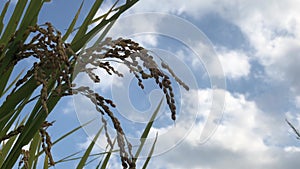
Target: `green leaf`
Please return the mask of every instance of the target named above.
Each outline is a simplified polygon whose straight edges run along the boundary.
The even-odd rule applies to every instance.
[[[1,167],[1,169],[3,169],[12,168],[21,152],[21,149],[23,146],[28,144],[40,127],[41,125],[45,120],[48,115],[45,111],[45,110],[41,108],[38,112],[32,112],[27,121],[24,127],[23,131],[18,138],[5,161]],[[48,107],[50,113],[54,107],[60,99],[60,97],[55,97],[51,95],[50,98],[51,101],[48,103]]]
[[[10,37],[14,34],[19,23],[22,15],[25,9],[26,5],[28,1],[29,0],[21,0],[23,1],[18,1],[18,3],[17,3],[13,13],[12,16],[11,16],[6,28],[0,40],[0,44],[7,44],[7,41],[8,43]],[[0,57],[0,60],[2,60],[2,57]]]
[[[146,139],[147,138],[149,133],[154,121],[156,116],[157,116],[158,113],[160,108],[163,101],[163,98],[162,98],[159,103],[159,104],[156,109],[153,113],[149,121],[146,126],[146,128],[145,128],[143,133],[140,139],[141,144],[140,145],[138,148],[137,152],[136,152],[134,160],[136,161],[136,160],[139,156],[142,150],[145,143]]]
[[[48,162],[48,156],[46,155],[45,154],[44,161],[43,169],[48,169],[48,165],[49,167]]]
[[[10,76],[13,69],[13,67],[9,67],[0,77],[0,81],[3,83],[0,83],[0,92],[1,98],[4,93],[5,95],[5,91],[4,91]]]
[[[96,119],[93,119],[85,123],[84,124],[77,127],[68,132],[59,138],[57,140],[53,141],[52,146],[53,146],[58,143],[62,140],[64,139],[78,130],[87,125]],[[36,156],[37,159],[38,157],[39,156],[45,151],[43,150],[41,150]]]
[[[91,9],[89,13],[82,24],[72,41],[72,43],[79,41],[81,41],[81,37],[85,34],[92,20],[96,14],[96,13],[100,7],[103,2],[103,0],[96,0]]]
[[[90,144],[80,161],[76,168],[77,169],[83,169],[83,167],[84,167],[89,156],[99,136],[102,131],[103,127],[104,126],[102,126],[96,135],[93,140]]]
[[[79,151],[77,152],[76,152],[61,159],[55,162],[55,164],[58,164],[64,162],[76,160],[81,158],[82,157],[74,158],[70,158],[73,157],[83,151]]]
[[[107,165],[112,153],[113,147],[111,147],[109,151],[105,157],[104,161],[102,162],[101,169],[106,169],[107,167]],[[112,145],[114,146],[115,142],[116,142],[116,138],[115,138]]]
[[[68,156],[61,159],[56,162],[55,163],[55,164],[64,162],[73,161],[77,160],[82,159],[83,156],[76,157],[74,158],[69,158],[76,155],[80,153],[81,152],[83,151],[79,151],[73,154]],[[108,152],[102,152],[100,153],[90,154],[89,157],[93,157],[97,156],[97,158],[98,158],[103,155],[110,153]],[[113,150],[110,152],[114,153],[112,152],[117,152],[121,150]]]
[[[0,93],[0,97],[4,96],[2,95],[4,94],[10,89],[14,86],[12,85],[15,85],[17,81],[18,81],[20,77],[23,73],[25,70],[24,68],[15,78],[8,86],[4,91],[1,95]],[[2,88],[1,86],[0,88]]]
[[[29,158],[28,160],[29,168],[32,168],[32,166],[34,162],[35,161],[39,159],[35,156],[35,155],[39,149],[40,144],[41,142],[41,138],[38,132],[36,132],[36,133],[32,140],[30,144],[29,151]]]
[[[2,43],[6,44],[12,36],[14,33],[16,37],[14,40],[6,46],[5,50],[8,49],[10,50],[4,55],[0,56],[0,60],[2,60],[5,55],[6,59],[5,60],[9,62],[14,58],[15,54],[19,47],[19,43],[21,42],[25,42],[25,41],[29,35],[30,34],[25,34],[25,32],[28,28],[28,26],[32,26],[36,24],[37,18],[40,11],[44,2],[39,0],[31,0],[28,6],[26,11],[25,11],[25,7],[27,3],[27,0],[22,0],[24,1],[18,1],[17,5],[5,31],[0,41],[0,45]],[[22,3],[18,9],[18,6],[20,2],[25,2],[25,4]],[[22,14],[25,12],[25,13],[22,19],[22,21],[20,24]],[[17,27],[19,24],[19,28],[17,34],[16,31]],[[11,21],[13,21],[12,25],[10,25]],[[14,16],[14,15],[16,11],[16,16]],[[8,30],[7,29],[13,29],[11,30],[6,31]],[[2,68],[0,73],[3,71]],[[7,64],[3,65],[6,66],[9,64],[5,65]]]
[[[19,135],[16,135],[8,139],[6,143],[4,144],[3,145],[1,152],[2,150],[2,152],[0,156],[0,167],[3,164],[4,160],[8,154],[15,141],[18,136]],[[20,122],[20,125],[18,120],[16,123],[16,125],[13,130],[16,130],[19,126],[24,124],[26,117]]]
[[[0,94],[1,95],[5,88],[14,66],[10,61],[14,58],[17,51],[19,42],[25,42],[28,35],[24,36],[23,35],[28,26],[35,24],[41,8],[46,0],[31,0],[28,5],[28,0],[19,0],[17,3],[12,15],[1,36],[0,43],[5,45],[5,48],[0,57],[1,64],[0,69],[0,76],[2,88]],[[42,123],[44,122],[48,115],[41,106],[41,101],[38,100],[35,107],[30,112],[23,131],[17,138],[12,147],[10,147],[8,154],[4,162],[0,167],[2,169],[12,168],[16,163],[17,160],[21,153],[21,148],[29,143],[35,136]],[[28,99],[37,88],[36,80],[33,78],[30,79],[7,97],[0,107],[0,128],[2,129],[17,118],[16,112],[21,112],[24,108],[19,105],[29,103]],[[85,20],[85,21],[89,20],[85,28],[81,27],[83,34],[81,35],[77,33],[81,42],[77,44],[78,49],[76,52],[84,46],[92,36],[92,34],[100,30],[116,19],[123,12],[128,8],[133,1],[128,1],[125,5],[121,6],[124,8],[119,8],[118,14],[103,23],[95,29],[93,29],[86,34],[87,28],[91,23],[94,16]],[[47,105],[50,113],[61,98],[51,94],[47,102]],[[14,41],[7,43],[17,30],[18,26],[20,27]],[[93,6],[93,10],[95,16],[98,9],[94,5],[99,2],[99,7],[103,1],[97,1]],[[53,88],[54,82],[47,86],[50,92]],[[82,37],[86,37],[87,41],[82,41]],[[37,166],[37,160],[34,160],[34,166]],[[87,158],[85,153],[83,158]],[[45,161],[45,168],[46,164],[46,158]],[[27,5],[27,10],[25,11]]]
[[[0,132],[0,135],[1,137],[5,135],[8,131],[8,130],[12,128],[13,124],[16,122],[15,126],[16,124],[17,126],[19,121],[17,119],[17,123],[16,120],[19,116],[22,110],[25,106],[27,104],[27,100],[31,97],[29,96],[23,100],[21,104],[17,107],[12,115],[14,115],[10,118],[7,118],[6,123],[2,123],[5,124],[5,128],[4,126]],[[22,120],[24,124],[24,122],[27,117],[27,116]]]
[[[72,134],[83,127],[89,124],[96,119],[93,119],[89,121],[80,126],[77,127],[65,134],[53,142],[53,146],[54,145],[68,136]]]
[[[139,0],[134,0],[132,1],[126,2],[126,4],[122,5],[116,13],[108,19],[104,19],[97,25],[91,30],[88,33],[84,34],[82,33],[80,37],[81,37],[80,40],[73,40],[71,44],[73,50],[76,52],[79,50],[92,38],[108,24],[113,21],[114,21],[124,12],[136,3]],[[110,14],[111,11],[109,11],[108,10],[107,15]]]
[[[4,25],[3,20],[8,8],[11,1],[12,0],[8,0],[10,1],[7,1],[1,13],[0,18],[0,35],[1,35]]]
[[[120,0],[117,0],[111,7],[108,11],[108,12],[104,14],[99,17],[96,18],[91,21],[91,23],[94,23],[102,19],[106,19],[108,16],[112,11],[115,11],[120,8],[115,8],[115,7],[119,1]]]
[[[31,0],[25,13],[21,23],[19,27],[19,32],[17,38],[16,36],[16,41],[23,40],[25,40],[26,39],[28,35],[24,37],[23,35],[26,29],[27,31],[29,25],[30,26],[34,26],[36,24],[35,22],[37,19],[39,13],[44,2],[40,0]]]
[[[146,169],[150,160],[152,157],[156,143],[157,142],[158,134],[156,134],[156,137],[150,151],[146,160],[142,168],[142,169]]]
[[[70,25],[67,31],[63,37],[62,40],[65,41],[69,36],[73,30],[76,23],[78,19],[78,17],[81,11],[83,4],[84,1],[83,0],[77,12]]]
[[[102,43],[102,41],[112,27],[116,20],[112,21],[106,26],[106,27],[94,44],[95,45],[99,44],[101,41]],[[109,14],[113,11],[115,6],[116,6],[119,1],[120,0],[117,0],[108,11],[106,14],[102,15],[101,17],[100,15],[101,19],[102,17],[103,16],[103,19],[104,20],[106,19]],[[100,18],[95,19],[97,20]],[[94,21],[95,20],[91,21],[94,22]],[[102,30],[102,29],[103,28],[99,29]]]
[[[9,139],[8,140],[5,144],[2,144],[2,146],[3,146],[1,150],[0,161],[0,165],[3,165],[1,164],[5,161],[4,160],[7,156],[17,137],[17,136],[18,135],[14,136]]]
[[[14,110],[17,105],[25,99],[27,98],[27,96],[32,94],[32,93],[35,89],[37,87],[36,82],[34,79],[35,78],[32,78],[28,81],[16,91],[15,92],[10,94],[3,103],[0,107],[0,128],[3,128],[5,124],[4,120],[7,119],[9,119],[12,115],[13,117]]]
[[[115,22],[116,21],[113,21],[109,23],[106,27],[103,32],[94,44],[95,45],[99,44],[104,38],[107,34]]]
[[[16,53],[19,48],[19,43],[21,42],[25,42],[25,41],[29,35],[30,34],[25,34],[25,32],[28,28],[28,26],[32,26],[36,24],[37,18],[42,6],[44,2],[39,0],[31,0],[23,17],[21,24],[20,23],[22,14],[23,14],[26,8],[27,0],[21,0],[23,1],[18,1],[18,2],[14,11],[13,15],[12,15],[8,24],[5,31],[0,40],[0,44],[5,44],[5,47],[3,51],[9,50],[4,54],[4,52],[3,52],[1,56],[0,57],[0,61],[4,59],[0,68],[0,75],[6,73],[6,69],[10,70],[15,65],[10,63],[14,58]],[[14,33],[16,36],[12,42],[8,43],[8,42]],[[7,78],[4,82],[3,80],[4,85],[6,85],[8,79]],[[16,31],[18,24],[19,28],[17,32],[17,34]]]

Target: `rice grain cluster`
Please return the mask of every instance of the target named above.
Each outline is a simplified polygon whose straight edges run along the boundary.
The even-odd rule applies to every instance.
[[[80,55],[73,52],[71,45],[66,43],[62,40],[61,33],[52,26],[50,23],[43,24],[45,25],[29,27],[24,36],[31,35],[31,40],[27,43],[20,43],[18,52],[14,59],[13,64],[17,64],[21,60],[31,57],[35,57],[37,61],[33,63],[32,68],[17,82],[15,87],[12,91],[12,93],[23,84],[31,79],[36,80],[36,86],[42,86],[39,97],[43,108],[48,115],[49,111],[47,105],[47,101],[50,95],[54,94],[58,97],[70,95],[79,94],[86,96],[91,102],[95,104],[95,109],[101,113],[108,144],[112,147],[112,142],[107,131],[107,123],[103,116],[107,115],[113,124],[117,134],[117,141],[123,169],[132,169],[136,168],[135,160],[132,154],[132,146],[127,139],[119,121],[110,109],[116,107],[112,100],[107,99],[102,96],[88,87],[84,86],[77,87],[72,82],[76,75],[83,72],[87,74],[94,83],[101,83],[102,79],[95,72],[96,69],[103,70],[110,75],[116,75],[123,78],[123,73],[117,71],[112,63],[117,63],[125,65],[128,69],[130,73],[134,74],[140,88],[144,89],[143,81],[147,79],[153,79],[157,85],[161,88],[164,93],[168,105],[171,112],[171,117],[175,122],[176,118],[176,107],[173,89],[172,89],[170,77],[172,77],[182,86],[187,90],[189,90],[188,86],[178,78],[169,66],[162,60],[160,66],[151,55],[148,54],[149,52],[137,43],[129,39],[124,39],[120,38],[116,40],[112,40],[112,38],[107,38],[103,41],[92,46],[84,50],[80,51]],[[52,125],[52,123],[44,122],[39,131],[42,139],[42,147],[49,159],[49,165],[55,165],[50,151],[52,145],[49,134],[45,131],[47,127]],[[18,134],[22,132],[21,129],[9,134],[8,137]],[[26,160],[26,154],[24,154],[24,164]],[[78,70],[74,71],[75,64]],[[170,76],[163,71],[169,72]]]

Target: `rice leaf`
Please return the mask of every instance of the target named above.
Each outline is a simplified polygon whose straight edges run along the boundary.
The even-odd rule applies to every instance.
[[[18,138],[11,150],[8,156],[1,167],[1,169],[3,169],[12,168],[21,152],[21,148],[26,145],[28,144],[31,139],[35,134],[37,132],[41,125],[45,120],[48,115],[45,111],[44,109],[41,109],[37,112],[32,112],[27,121],[24,127],[23,131]],[[53,97],[51,94],[50,98],[51,102],[48,103],[48,107],[50,113],[54,107],[60,99],[59,97]]]
[[[40,136],[38,132],[36,132],[36,133],[32,140],[30,144],[29,151],[29,157],[28,161],[29,167],[30,169],[34,163],[34,161],[38,160],[38,158],[36,158],[35,154],[38,152],[41,141],[41,140]]]
[[[84,154],[84,155],[81,159],[76,168],[77,169],[82,169],[84,167],[89,156],[98,138],[103,129],[103,126],[102,126],[94,138],[93,141],[92,141]]]
[[[135,4],[138,0],[134,0],[132,1],[126,2],[126,4],[122,5],[116,13],[108,19],[104,19],[91,30],[85,34],[81,34],[81,36],[80,40],[73,40],[71,44],[73,50],[76,52],[80,49],[93,37],[100,31],[108,24],[113,21],[114,21],[124,12]],[[107,15],[109,15],[110,11],[109,12],[108,10]]]
[[[72,41],[72,43],[76,42],[77,41],[81,41],[81,37],[84,36],[88,28],[88,27],[95,15],[98,10],[103,2],[103,0],[96,0],[87,16],[79,29]]]
[[[49,156],[45,155],[44,162],[43,169],[48,169],[49,168],[48,165],[49,167],[48,162],[48,157]]]
[[[78,10],[71,23],[67,31],[63,37],[62,40],[65,41],[69,36],[72,32],[77,21],[83,5],[84,1],[83,0]]]
[[[39,163],[39,158],[36,158],[34,161],[32,168],[33,169],[37,169],[38,161]],[[39,141],[38,144],[39,149],[41,149],[41,141]]]
[[[37,86],[35,81],[34,78],[31,78],[30,80],[26,82],[26,83],[13,93],[10,94],[3,103],[0,107],[0,128],[3,128],[5,124],[4,120],[7,118],[8,118],[13,115],[15,108],[20,103],[25,99],[27,98],[27,96],[32,94],[36,87]]]
[[[76,160],[81,158],[82,157],[74,158],[70,158],[73,157],[82,152],[83,151],[79,151],[77,152],[76,152],[72,154],[62,158],[62,159],[59,160],[54,163],[56,164],[63,163],[64,162]]]
[[[13,69],[13,67],[8,68],[0,77],[0,81],[3,83],[0,83],[0,92],[1,98],[4,93],[5,95],[5,91],[4,91],[6,86],[8,82],[8,80],[10,76]],[[0,68],[1,70],[1,66]],[[3,68],[4,70],[4,67]]]
[[[14,86],[19,79],[21,75],[22,75],[25,70],[24,68],[14,79],[8,86],[4,91],[4,92],[0,94],[0,97],[4,96],[2,95],[4,94],[10,89]]]
[[[16,30],[19,23],[22,15],[25,9],[26,5],[28,1],[29,0],[21,0],[23,1],[18,1],[15,8],[13,13],[11,17],[2,36],[1,35],[0,44],[7,44],[7,43],[12,35],[13,35]],[[0,60],[4,59],[3,58],[1,55]]]
[[[153,144],[150,151],[144,164],[142,168],[142,169],[146,169],[150,160],[152,157],[154,150],[157,140],[158,136],[158,133],[156,133],[156,136]]]
[[[3,164],[4,160],[7,156],[17,137],[17,136],[18,135],[14,136],[9,139],[4,143],[2,143],[2,146],[0,158],[0,166]]]
[[[15,135],[13,136],[7,140],[5,141],[7,142],[3,142],[2,147],[0,159],[0,167],[3,164],[4,160],[7,156],[16,139],[17,137],[18,139],[18,135]],[[26,117],[19,123],[17,120],[16,125],[13,129],[14,130],[16,130],[19,126],[24,124]]]
[[[102,162],[101,169],[103,169],[107,168],[107,165],[112,153],[113,147],[111,147],[109,151],[106,155],[104,161]],[[115,138],[112,145],[114,146],[115,142],[116,142],[116,138]]]
[[[136,161],[140,154],[142,150],[145,143],[146,139],[147,138],[151,128],[153,124],[154,120],[158,113],[160,108],[163,101],[163,98],[162,98],[159,103],[156,109],[153,113],[149,121],[146,126],[142,135],[140,139],[141,144],[140,144],[136,153],[135,156],[134,160]]]
[[[93,119],[85,123],[84,124],[77,127],[68,132],[59,138],[57,140],[53,141],[52,146],[53,146],[58,143],[62,140],[67,139],[65,138],[77,131],[83,127],[87,125],[96,119]],[[38,157],[39,156],[45,151],[43,150],[41,150],[36,156],[37,159]]]
[[[8,8],[11,1],[12,0],[10,0],[6,2],[3,9],[2,10],[0,17],[0,35],[1,35],[4,25],[3,20],[7,11]]]
[[[2,137],[7,133],[9,129],[11,129],[14,123],[15,123],[16,126],[18,126],[19,120],[16,121],[16,120],[19,116],[22,110],[25,106],[27,102],[27,100],[31,97],[29,96],[23,100],[21,104],[17,107],[12,115],[13,115],[12,117],[7,119],[8,120],[4,120],[6,121],[5,128],[4,126],[0,132],[0,137]],[[24,120],[28,117],[26,116],[22,121],[26,121]]]

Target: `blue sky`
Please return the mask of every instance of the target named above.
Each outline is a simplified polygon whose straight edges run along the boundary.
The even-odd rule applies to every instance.
[[[298,77],[300,72],[299,64],[300,58],[300,2],[296,0],[277,1],[273,0],[260,1],[232,0],[190,1],[168,0],[160,1],[142,0],[124,14],[120,21],[133,21],[122,26],[115,25],[110,33],[115,38],[122,35],[132,38],[167,61],[177,74],[191,86],[191,91],[187,92],[175,85],[179,110],[178,120],[175,127],[165,104],[162,109],[151,132],[152,139],[157,131],[159,135],[156,152],[150,163],[148,168],[159,169],[171,168],[180,169],[184,168],[195,169],[222,169],[232,168],[279,169],[284,168],[295,169],[300,166],[300,141],[296,139],[294,134],[284,120],[288,119],[300,130],[300,82]],[[134,142],[139,135],[145,121],[158,103],[161,93],[152,86],[151,82],[147,83],[145,92],[138,89],[135,81],[128,75],[128,79],[112,78],[103,74],[103,84],[92,86],[98,91],[117,100],[120,109],[116,110],[122,120],[125,129]],[[49,129],[53,138],[57,138],[64,132],[97,115],[85,99],[73,97],[65,99],[57,106],[49,120],[56,120],[55,125]],[[61,1],[53,0],[43,10],[38,22],[43,23],[50,20],[57,29],[63,31],[70,24],[66,21],[72,18],[80,4],[70,0]],[[85,148],[91,140],[87,138],[95,133],[95,124],[76,134],[67,141],[54,148],[54,158],[59,159],[75,151]],[[214,92],[224,94],[225,100],[222,119],[207,142],[200,139],[201,132],[205,130],[207,120],[212,113],[212,105],[219,103],[217,97],[212,97]],[[226,88],[211,89],[211,80],[218,77],[214,72],[223,71],[226,82]],[[189,22],[202,33],[199,37],[193,32],[187,31],[190,25],[182,27],[178,26],[177,20]],[[186,39],[175,39],[169,36],[165,36],[164,29],[169,30],[170,34],[178,29]],[[120,168],[117,154],[109,165],[111,169]],[[207,64],[205,57],[210,57],[220,62],[221,66]],[[145,17],[144,12],[158,12],[162,17]],[[90,1],[85,1],[83,8],[83,15],[88,12]],[[103,12],[110,6],[111,2],[107,1],[99,13]],[[173,18],[172,15],[181,18],[168,23],[166,19]],[[133,103],[122,103],[128,96]],[[142,19],[131,20],[139,14]],[[181,43],[186,40],[190,40],[188,45]],[[65,165],[59,165],[55,167],[64,169]],[[85,76],[78,80],[85,82]],[[76,164],[70,163],[66,165],[71,167]],[[100,138],[99,145],[104,146]],[[197,55],[200,51],[201,59]],[[1,0],[0,6],[5,2]],[[91,164],[88,168],[94,168]]]

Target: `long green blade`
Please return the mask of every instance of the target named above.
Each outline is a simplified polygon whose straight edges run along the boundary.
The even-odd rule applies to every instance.
[[[77,127],[68,132],[59,138],[57,140],[53,141],[52,146],[53,146],[58,143],[62,140],[69,136],[70,135],[74,133],[83,127],[87,125],[96,119],[92,119],[94,120],[91,120],[85,123],[84,124]],[[44,151],[45,150],[41,150],[36,156],[37,157],[41,155]]]
[[[10,18],[10,19],[2,36],[0,40],[0,45],[2,44],[6,44],[9,40],[9,39],[14,33],[15,32],[18,25],[20,21],[22,15],[25,9],[26,5],[28,1],[29,0],[20,0],[16,5],[16,6],[12,15]],[[0,60],[2,59],[1,57]]]
[[[43,169],[48,169],[49,168],[48,165],[48,157],[49,156],[45,155],[44,160],[44,164]]]
[[[19,42],[25,42],[25,41],[29,35],[28,34],[24,34],[28,27],[33,25],[36,24],[37,18],[40,10],[44,2],[39,0],[31,0],[26,11],[25,12],[27,1],[28,0],[21,0],[23,1],[18,1],[17,5],[9,22],[7,26],[5,31],[0,40],[0,45],[5,44],[4,52],[8,49],[10,49],[4,54],[0,55],[0,62],[3,58],[4,60],[0,69],[0,73],[1,77],[4,73],[4,79],[1,79],[3,84],[0,87],[0,94],[4,90],[3,86],[7,86],[6,85],[8,81],[8,78],[10,75],[14,65],[11,62],[15,56],[16,53],[19,47]],[[16,33],[15,38],[11,43],[8,43],[9,40],[16,31],[18,24],[19,26],[18,33]],[[24,17],[23,18],[21,24],[20,23],[21,17],[24,12],[25,11]]]
[[[7,1],[1,13],[0,18],[0,35],[1,35],[4,25],[3,20],[8,8],[11,1],[12,0],[8,0],[10,1]]]
[[[83,4],[84,1],[83,0],[77,12],[70,25],[67,31],[63,37],[62,40],[65,41],[69,36],[72,32],[78,19],[80,13],[82,8]]]
[[[0,93],[0,97],[4,96],[2,95],[4,94],[10,89],[13,87],[13,84],[14,86],[19,79],[23,73],[25,69],[23,69],[14,79],[8,86],[4,91],[1,95]]]
[[[13,144],[15,141],[17,137],[18,136],[14,136],[10,138],[3,146],[1,150],[0,159],[0,165],[3,165],[1,164],[5,161],[4,160],[7,156],[9,152],[9,151],[13,145]]]
[[[4,123],[2,124],[5,124],[5,128],[4,126],[0,132],[0,135],[1,137],[5,135],[8,131],[8,130],[12,128],[12,127],[16,121],[16,119],[20,116],[21,112],[27,103],[27,102],[30,98],[30,94],[28,97],[24,99],[20,105],[18,105],[18,106],[13,112],[13,116],[11,118],[7,118],[7,120],[5,120],[6,124]],[[25,120],[25,119],[26,118],[22,119]]]
[[[26,123],[23,131],[14,145],[11,150],[8,156],[5,160],[5,161],[1,167],[1,169],[3,169],[12,168],[16,161],[17,161],[18,157],[21,152],[21,148],[26,145],[28,144],[31,139],[35,134],[37,132],[41,125],[45,120],[48,115],[44,110],[45,109],[40,109],[39,111],[35,113],[34,111],[31,115],[31,116],[35,116],[35,118],[29,118]],[[50,99],[51,101],[48,105],[49,112],[51,112],[54,107],[60,99],[61,98],[57,97],[49,96],[51,97]]]
[[[53,142],[53,145],[57,143],[67,137],[83,127],[89,124],[96,119],[93,119],[85,123],[84,124],[77,127],[65,134]]]
[[[36,133],[32,140],[30,144],[29,153],[29,158],[28,160],[29,168],[32,168],[32,166],[36,160],[38,160],[35,155],[39,149],[40,144],[41,140],[41,138],[38,132],[36,132]]]
[[[8,139],[8,141],[3,145],[0,156],[0,167],[3,164],[4,160],[8,154],[12,146],[13,146],[16,139],[17,137],[18,139],[18,135],[16,135]],[[19,126],[24,124],[26,118],[24,118],[20,123],[20,125],[18,121],[16,123],[16,127],[13,129],[16,130]]]
[[[100,7],[103,2],[103,0],[96,0],[91,9],[89,13],[82,24],[72,41],[72,43],[74,42],[81,41],[81,37],[85,34],[93,18],[95,17],[96,13]]]
[[[155,147],[157,141],[158,135],[157,133],[156,136],[156,137],[150,151],[144,164],[142,168],[142,169],[146,169],[148,165],[150,160],[151,160]]]
[[[81,39],[76,41],[73,40],[71,44],[73,50],[76,52],[82,48],[86,43],[100,31],[108,24],[113,21],[114,21],[124,12],[135,4],[139,0],[132,0],[134,1],[129,1],[125,3],[127,4],[122,5],[116,13],[108,19],[104,19],[97,25],[94,28],[84,35],[85,34],[82,34]],[[112,11],[108,11],[109,14]]]
[[[146,139],[147,138],[151,128],[153,124],[154,120],[158,113],[160,108],[163,101],[163,99],[161,99],[161,102],[160,100],[159,104],[156,109],[153,113],[149,121],[146,126],[146,128],[145,128],[143,133],[140,139],[141,144],[140,145],[138,148],[138,149],[135,155],[135,162],[136,160],[139,156],[142,150],[145,143]]]
[[[3,128],[5,124],[4,121],[6,119],[13,115],[14,110],[17,105],[23,101],[29,95],[34,91],[37,86],[35,81],[34,78],[31,78],[27,83],[22,86],[15,92],[9,95],[0,107],[0,128]]]
[[[103,126],[102,126],[96,135],[93,140],[90,144],[80,161],[76,168],[77,169],[83,169],[83,168],[85,165],[88,158],[89,157],[92,150],[101,132],[102,132]]]
[[[112,153],[113,147],[111,147],[109,151],[105,157],[105,158],[101,166],[101,169],[103,169],[107,168],[107,165]],[[115,142],[116,142],[116,138],[115,138],[112,145],[114,146]]]
[[[75,156],[80,153],[81,153],[81,151],[77,151],[79,152],[76,152],[72,154],[62,158],[62,159],[59,160],[54,163],[57,164],[65,162],[70,161],[76,160],[81,158],[80,157],[78,158],[70,158]]]
[[[11,67],[5,71],[2,75],[3,76],[0,76],[1,83],[0,84],[0,94],[1,96],[6,92],[4,91],[7,84],[9,78],[13,69],[13,67]]]

